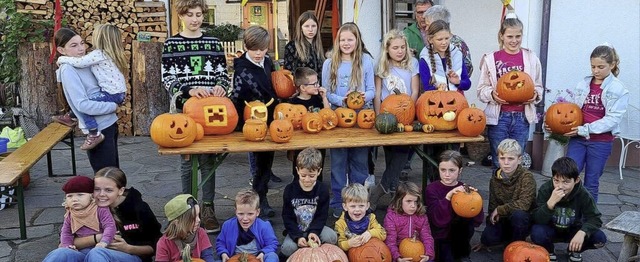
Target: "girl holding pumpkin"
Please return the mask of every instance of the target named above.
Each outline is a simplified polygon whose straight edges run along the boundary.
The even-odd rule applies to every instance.
[[[407,261],[407,257],[402,257],[401,254],[406,252],[400,249],[400,245],[403,240],[414,237],[418,240],[424,249],[424,254],[420,255],[420,262],[430,261],[434,256],[434,240],[432,236],[428,218],[426,214],[426,210],[422,198],[422,193],[420,189],[415,183],[409,182],[400,182],[396,192],[388,208],[384,221],[384,227],[387,231],[387,237],[384,241],[391,251],[393,261],[403,262],[408,261],[419,261],[415,259]]]
[[[529,124],[536,124],[537,120],[535,104],[541,101],[543,89],[542,82],[541,65],[537,56],[530,50],[522,47],[523,23],[512,13],[508,13],[502,23],[498,35],[500,50],[490,53],[484,54],[481,60],[481,73],[477,90],[478,99],[487,104],[485,111],[488,130],[487,134],[491,147],[491,154],[494,168],[498,168],[497,148],[500,142],[507,138],[511,138],[517,141],[524,152],[529,135]],[[498,79],[513,70],[522,71],[529,75],[533,81],[533,96],[521,103],[509,103],[500,97]],[[524,93],[518,89],[511,92]],[[519,82],[525,80],[514,79]],[[527,88],[532,88],[529,83]]]
[[[396,98],[400,94],[404,94],[409,95],[399,99],[409,99],[415,103],[419,93],[418,60],[410,55],[410,51],[407,43],[407,39],[401,31],[395,30],[391,30],[385,34],[381,50],[380,59],[376,69],[375,86],[374,109],[377,114],[381,113],[381,103],[391,95]],[[371,190],[370,202],[372,211],[376,209],[376,204],[381,197],[391,191],[394,191],[397,186],[400,174],[408,158],[410,147],[404,146],[384,146],[386,168],[384,172],[380,183]],[[390,113],[403,113],[398,111]],[[411,112],[415,115],[415,109]]]
[[[468,257],[471,250],[470,241],[474,233],[474,228],[482,224],[484,216],[484,212],[481,212],[473,218],[464,218],[458,215],[453,211],[451,199],[454,194],[465,191],[464,184],[459,179],[463,168],[463,159],[461,154],[457,151],[451,150],[447,150],[440,155],[439,164],[439,170],[440,180],[429,184],[425,190],[425,202],[435,244],[436,258],[440,261],[454,261]],[[471,190],[477,191],[473,187]]]
[[[364,46],[360,32],[355,23],[345,23],[340,28],[334,43],[334,50],[329,58],[323,63],[322,86],[329,88],[327,97],[333,108],[346,106],[347,95],[353,91],[360,92],[364,98],[363,104],[370,104],[374,97],[374,63],[372,58],[364,53]],[[347,174],[349,183],[358,183],[363,184],[368,176],[368,161],[369,147],[345,148],[331,149],[331,190],[334,195],[329,205],[334,209],[333,214],[338,219],[342,210],[341,189],[347,185]],[[355,122],[355,115],[350,118]]]
[[[293,72],[300,67],[306,67],[311,69],[319,74],[322,73],[323,60],[325,59],[321,38],[319,33],[318,20],[312,11],[308,11],[301,14],[297,21],[294,39],[285,45],[284,68]],[[317,79],[321,79],[320,75]]]

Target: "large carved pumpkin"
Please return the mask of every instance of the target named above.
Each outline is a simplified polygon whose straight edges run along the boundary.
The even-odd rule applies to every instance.
[[[273,72],[271,74],[272,79],[273,87],[277,96],[277,97],[285,99],[290,97],[296,92],[296,88],[294,83],[293,76],[291,71],[285,69],[281,69]]]
[[[363,109],[358,112],[357,118],[357,122],[358,126],[359,127],[363,129],[370,129],[374,126],[375,122],[375,111],[371,109]]]
[[[510,103],[522,103],[527,101],[533,98],[535,93],[535,86],[530,76],[526,73],[518,70],[514,70],[507,73],[501,76],[498,80],[496,90],[497,96],[506,101]]]
[[[577,105],[573,103],[565,102],[552,104],[548,109],[545,116],[545,122],[547,126],[551,129],[552,133],[560,134],[564,134],[570,132],[572,128],[577,127],[582,125],[583,121],[583,116],[581,108]]]
[[[550,260],[549,253],[544,247],[523,241],[514,241],[506,247],[503,253],[503,262],[521,262],[525,261],[536,262],[549,262]]]
[[[278,119],[274,119],[270,125],[269,132],[273,142],[280,143],[286,143],[292,138],[293,134],[293,126],[289,120],[285,119],[283,115],[279,113]]]
[[[357,119],[357,115],[354,109],[340,107],[335,110],[335,112],[338,118],[338,126],[341,127],[345,127],[347,128],[355,126]]]
[[[302,115],[306,114],[307,110],[304,105],[300,105],[287,103],[281,103],[275,106],[273,116],[274,114],[274,119],[277,119],[279,114],[282,113],[285,119],[289,120],[292,124],[295,129],[302,129]]]
[[[300,248],[290,256],[287,262],[349,262],[347,255],[337,246],[325,243],[320,246],[316,243],[312,241],[309,241],[311,247]]]
[[[471,107],[463,109],[459,114],[457,118],[457,126],[458,130],[461,134],[465,136],[474,137],[480,135],[484,130],[486,126],[486,118],[485,113],[481,110],[477,108],[472,103]]]
[[[160,146],[170,148],[190,146],[194,141],[202,138],[204,135],[197,132],[203,132],[202,126],[198,129],[198,125],[192,118],[185,114],[177,113],[175,102],[176,100],[182,93],[179,91],[172,96],[170,103],[170,109],[168,113],[161,114],[154,119],[150,127],[150,134],[152,141]]]
[[[394,114],[397,118],[399,122],[408,125],[412,123],[415,118],[416,111],[415,104],[413,100],[409,95],[402,93],[397,89],[394,89],[395,94],[392,94],[386,97],[382,102],[380,106],[380,112],[388,112]]]
[[[228,262],[262,262],[254,256],[254,255],[246,253],[241,253],[243,254],[237,254],[231,257],[226,261]]]
[[[259,119],[250,119],[245,121],[245,123],[243,127],[243,135],[247,141],[262,141],[265,139],[267,132],[267,126],[265,122]]]
[[[360,109],[364,106],[365,102],[365,98],[363,94],[357,91],[353,91],[349,93],[348,92],[346,99],[346,104],[348,108],[356,110]]]
[[[461,217],[468,218],[472,218],[476,216],[481,212],[482,212],[483,202],[481,195],[476,191],[470,189],[468,185],[464,185],[465,191],[463,192],[458,192],[452,195],[450,202],[455,213]]]
[[[467,101],[463,95],[456,91],[449,91],[434,90],[424,92],[419,98],[416,103],[416,114],[419,121],[423,124],[431,124],[436,130],[441,131],[454,130],[457,126],[456,118],[462,109],[469,107]]]
[[[390,250],[386,244],[378,238],[372,237],[368,242],[361,246],[348,249],[348,255],[349,261],[358,262],[392,262],[393,260]]]
[[[268,120],[268,106],[270,106],[274,101],[272,98],[270,101],[266,103],[266,104],[262,102],[257,100],[256,101],[246,102],[245,100],[245,106],[243,114],[244,120],[255,118],[259,119],[265,122],[269,121]]]
[[[226,97],[220,97],[208,96],[210,97],[202,98],[192,97],[187,100],[183,107],[183,112],[191,117],[203,127],[205,135],[221,135],[228,134],[234,131],[238,122],[238,114],[231,100]]]
[[[321,131],[323,122],[321,117],[319,113],[315,112],[312,113],[310,112],[303,115],[302,120],[302,127],[304,132],[307,133],[318,133]]]
[[[332,109],[328,108],[324,108],[319,111],[319,113],[322,119],[323,123],[323,129],[328,130],[330,130],[336,127],[338,123],[338,117],[337,115]]]
[[[382,134],[390,134],[396,132],[398,122],[396,116],[390,113],[386,112],[379,114],[376,116],[375,123],[375,127],[378,132]]]
[[[402,240],[399,246],[399,253],[402,258],[412,258],[412,261],[420,261],[422,255],[425,255],[425,249],[424,245],[417,237],[417,232],[414,232],[412,238],[406,238]]]

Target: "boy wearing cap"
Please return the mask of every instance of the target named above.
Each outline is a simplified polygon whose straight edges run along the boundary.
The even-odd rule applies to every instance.
[[[230,219],[223,223],[221,232],[216,239],[216,249],[217,253],[224,262],[236,254],[243,253],[253,254],[260,260],[266,262],[275,262],[279,261],[276,252],[279,243],[272,227],[270,223],[258,218],[260,213],[259,204],[259,198],[257,193],[250,189],[239,191],[235,198],[236,217]]]
[[[67,181],[62,188],[66,195],[64,204],[66,211],[63,225],[61,231],[59,247],[66,247],[76,249],[73,244],[74,236],[81,237],[89,236],[102,233],[101,241],[96,243],[95,247],[106,247],[113,239],[117,231],[114,219],[108,207],[98,207],[93,200],[94,182],[91,178],[83,176],[76,176]]]

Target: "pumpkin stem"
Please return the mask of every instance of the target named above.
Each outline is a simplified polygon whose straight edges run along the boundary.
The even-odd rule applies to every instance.
[[[185,262],[191,262],[191,248],[190,244],[186,244],[181,253],[182,261]]]
[[[393,90],[392,90],[396,95],[400,95],[401,93],[399,89],[397,88],[393,88]]]
[[[176,99],[177,101],[178,97],[182,95],[182,91],[177,91],[179,92],[174,93],[171,98],[170,103],[170,108],[169,113],[174,114],[178,113],[177,112],[176,103]]]
[[[264,105],[267,106],[267,107],[271,105],[274,101],[274,99],[272,98],[268,101],[270,102],[268,102]]]
[[[239,261],[242,262],[248,262],[248,254],[243,252],[240,256]]]
[[[418,241],[418,231],[416,230],[414,230],[412,236],[411,241],[414,242]]]
[[[471,190],[468,184],[463,184],[463,186],[465,190],[466,193],[471,193]]]
[[[284,120],[285,118],[284,119],[284,114],[282,112],[278,112],[278,119],[280,120]]]
[[[308,240],[309,244],[309,245],[311,248],[315,248],[319,247],[319,243],[315,242],[317,241],[312,241]]]

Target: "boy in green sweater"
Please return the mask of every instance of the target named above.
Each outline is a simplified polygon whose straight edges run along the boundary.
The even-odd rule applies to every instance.
[[[532,216],[534,224],[532,228],[531,239],[535,244],[545,247],[550,254],[550,261],[557,261],[554,252],[554,242],[569,242],[568,249],[570,253],[569,261],[582,261],[581,254],[584,250],[603,247],[607,240],[605,234],[600,229],[602,224],[601,215],[593,198],[580,182],[579,172],[575,161],[568,157],[561,157],[552,164],[552,180],[548,181],[540,187],[537,198],[537,207],[533,212]]]

